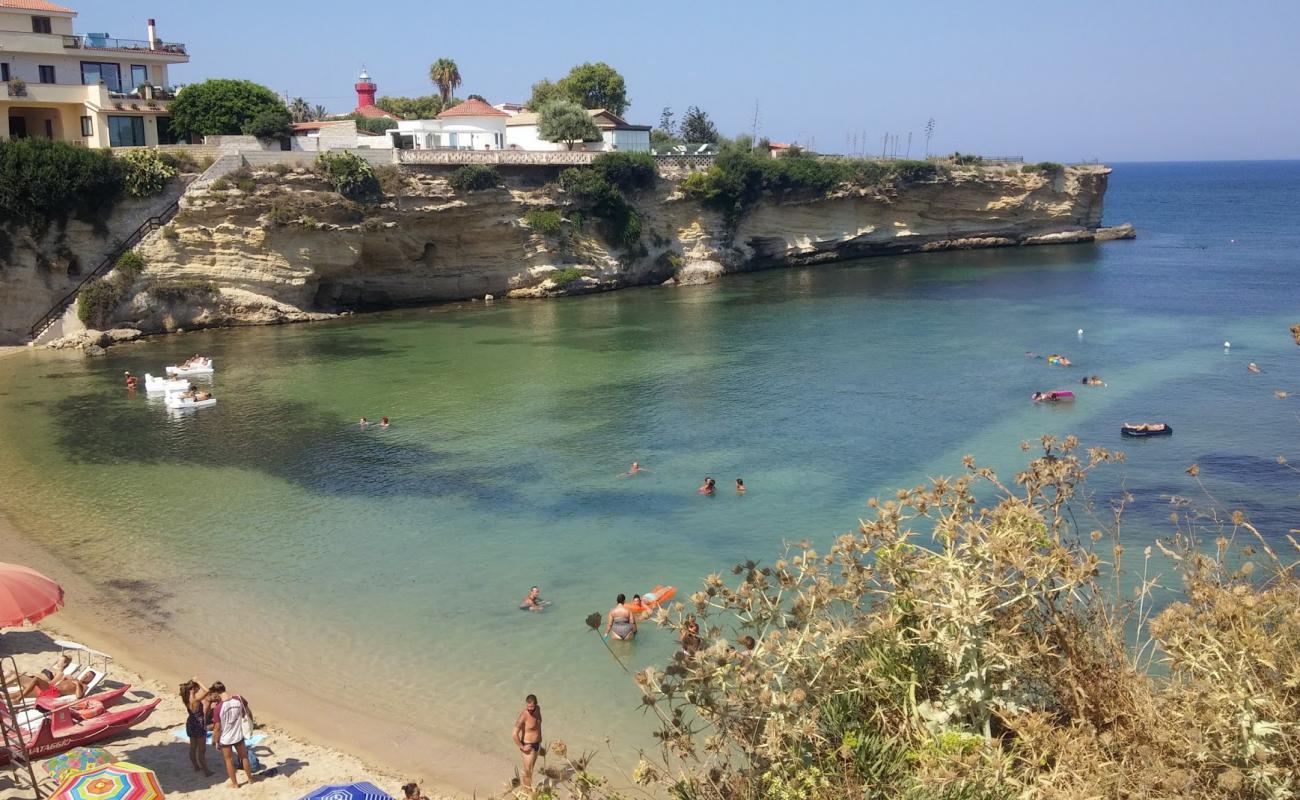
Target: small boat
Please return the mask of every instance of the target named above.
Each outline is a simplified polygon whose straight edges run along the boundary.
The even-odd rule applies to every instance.
[[[1166,423],[1141,423],[1137,424],[1125,423],[1122,427],[1121,432],[1123,436],[1134,437],[1140,437],[1163,436],[1172,434],[1172,427]]]
[[[214,373],[214,367],[212,359],[209,356],[195,360],[189,361],[177,366],[168,366],[165,368],[168,375],[177,376],[186,376],[210,374]]]
[[[635,614],[645,613],[654,610],[674,597],[677,590],[671,586],[657,585],[654,589],[643,594],[640,603],[631,602],[627,604],[627,608]]]
[[[145,385],[146,391],[151,393],[168,392],[176,392],[185,391],[190,388],[190,382],[186,379],[182,377],[176,377],[168,378],[156,376],[146,373],[145,378]]]
[[[166,397],[166,404],[169,409],[183,410],[205,408],[215,406],[216,402],[216,398],[209,396],[199,399],[190,394],[174,393],[169,393]]]
[[[1071,391],[1049,391],[1047,392],[1036,392],[1031,395],[1031,399],[1037,403],[1057,403],[1075,400],[1075,394]]]
[[[1046,360],[1049,365],[1067,366],[1071,366],[1071,361],[1067,358],[1058,354],[1052,354],[1047,356]]]
[[[26,759],[45,758],[68,750],[102,741],[143,722],[161,702],[161,698],[123,706],[116,705],[131,687],[127,685],[110,691],[95,693],[79,700],[72,696],[37,700],[36,708],[14,711],[14,718],[9,718],[9,711],[5,704],[0,704],[0,715],[5,716],[6,727],[19,733],[26,750]],[[0,746],[0,766],[8,765],[12,757],[9,747]]]

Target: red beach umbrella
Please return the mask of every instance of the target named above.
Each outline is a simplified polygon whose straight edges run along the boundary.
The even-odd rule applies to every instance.
[[[64,593],[60,585],[35,570],[22,566],[0,562],[0,627],[18,626],[28,622],[35,622],[56,611],[63,605]]]

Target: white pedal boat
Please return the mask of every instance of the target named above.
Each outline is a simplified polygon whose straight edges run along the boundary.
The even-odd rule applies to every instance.
[[[173,376],[184,376],[210,374],[214,372],[213,360],[209,357],[203,358],[192,364],[176,366],[166,366],[166,374]]]
[[[186,397],[179,394],[169,394],[166,397],[165,401],[168,409],[183,410],[205,408],[215,406],[216,402],[216,398],[212,397],[202,400],[196,400],[192,397]]]
[[[147,392],[154,393],[187,391],[190,387],[190,382],[186,379],[182,377],[178,377],[168,378],[153,376],[147,373],[145,376],[145,387]]]

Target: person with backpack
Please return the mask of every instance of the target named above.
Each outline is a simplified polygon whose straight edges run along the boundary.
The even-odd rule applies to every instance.
[[[249,706],[241,696],[230,694],[223,683],[217,682],[210,687],[210,693],[217,698],[213,708],[213,740],[220,748],[232,788],[239,788],[236,770],[235,755],[239,757],[250,783],[255,781],[252,769],[252,764],[245,741],[252,734],[255,723]]]

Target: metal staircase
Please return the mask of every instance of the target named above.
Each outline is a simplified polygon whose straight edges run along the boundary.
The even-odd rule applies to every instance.
[[[29,332],[31,340],[36,340],[50,328],[66,311],[75,300],[83,287],[92,280],[111,270],[120,256],[131,249],[151,232],[163,226],[174,217],[179,208],[179,201],[172,203],[160,213],[145,220],[133,233],[120,243],[90,272],[84,276],[74,289],[61,299],[32,326]]]

